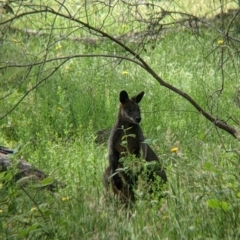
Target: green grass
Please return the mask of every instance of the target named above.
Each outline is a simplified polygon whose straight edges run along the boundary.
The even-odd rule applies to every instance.
[[[75,58],[66,62],[51,76],[43,81],[61,62],[60,60],[32,67],[3,69],[0,73],[0,103],[1,115],[13,107],[22,96],[37,83],[42,82],[40,87],[30,93],[13,112],[0,121],[0,144],[12,147],[22,146],[19,155],[35,166],[47,172],[60,181],[66,183],[66,188],[60,189],[55,193],[29,188],[18,188],[3,181],[6,176],[0,175],[0,239],[238,239],[240,235],[239,203],[240,199],[239,172],[239,142],[224,131],[217,129],[191,106],[187,101],[160,85],[148,72],[131,62],[102,58]],[[216,117],[225,121],[231,126],[238,128],[238,122],[239,108],[234,105],[236,90],[239,86],[238,54],[239,46],[227,41],[222,45],[216,42],[224,37],[212,29],[202,28],[199,36],[185,29],[176,29],[167,33],[156,41],[147,42],[141,56],[164,80],[189,94],[206,110]],[[131,96],[144,89],[145,95],[140,105],[143,119],[141,123],[144,133],[153,142],[152,146],[166,167],[168,179],[166,200],[162,202],[139,199],[132,209],[125,209],[112,199],[105,199],[102,183],[102,174],[108,163],[106,145],[98,145],[94,143],[95,131],[113,126],[118,112],[118,94],[123,89],[127,90]],[[51,58],[76,54],[125,53],[117,46],[107,41],[102,41],[100,45],[88,44],[58,38],[60,32],[65,34],[73,31],[69,28],[54,31],[53,36],[33,36],[11,31],[1,37],[0,67],[4,66],[7,61],[14,61],[20,64],[25,64]],[[130,22],[131,18],[119,19],[119,15],[124,16],[121,11],[130,12],[120,4],[115,6],[106,22],[107,27],[102,29],[114,34],[120,34],[138,28],[138,24]],[[169,5],[169,9],[187,11],[203,16],[206,12],[209,16],[219,11],[218,2],[212,1],[208,4],[199,0],[197,5],[186,1],[173,4],[159,0],[158,4]],[[54,20],[53,16],[48,15],[33,25],[34,15],[15,22],[14,26],[21,28],[28,27],[35,30],[43,26],[50,27]],[[102,10],[100,5],[91,5],[90,15],[98,11],[89,23],[98,25],[107,15],[105,6]],[[221,95],[215,91],[222,86],[223,76],[219,65],[224,50],[224,89]],[[73,22],[57,18],[54,26],[71,27]],[[77,24],[76,29],[70,36],[90,36]],[[69,6],[72,11],[77,10],[72,1]],[[171,152],[172,147],[178,147],[177,153]],[[234,2],[230,2],[229,7],[236,6]],[[128,45],[134,48],[138,46],[132,43]],[[142,8],[143,14],[147,11]],[[239,34],[234,36],[239,39]]]

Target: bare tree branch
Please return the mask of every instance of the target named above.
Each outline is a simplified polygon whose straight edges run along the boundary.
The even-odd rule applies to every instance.
[[[47,6],[40,9],[21,13],[7,20],[0,22],[0,26],[9,23],[26,16],[36,14],[48,13],[70,21],[76,23],[85,28],[90,32],[107,39],[114,43],[122,48],[123,52],[130,54],[133,58],[123,56],[115,55],[102,54],[98,55],[91,54],[87,55],[76,55],[64,57],[58,57],[57,60],[65,60],[47,76],[40,81],[33,87],[29,90],[26,93],[15,106],[2,117],[2,118],[14,110],[17,106],[30,92],[38,87],[44,81],[56,72],[59,67],[71,58],[92,57],[118,58],[118,59],[130,61],[138,65],[148,72],[160,85],[170,90],[179,95],[185,99],[201,114],[213,124],[217,127],[222,129],[230,134],[235,138],[238,138],[238,134],[237,130],[232,127],[228,125],[224,122],[214,117],[203,109],[191,96],[172,85],[164,81],[147,63],[140,55],[139,53],[133,50],[121,41],[110,34],[104,31],[101,27],[97,28],[84,21],[71,15],[68,10],[68,15],[55,10]],[[13,67],[19,66],[18,67],[34,66],[44,64],[48,62],[54,61],[57,59],[48,59],[45,57],[43,61],[25,65],[19,65],[7,64],[1,69]],[[198,20],[196,17],[194,20]],[[227,38],[229,35],[227,32]]]

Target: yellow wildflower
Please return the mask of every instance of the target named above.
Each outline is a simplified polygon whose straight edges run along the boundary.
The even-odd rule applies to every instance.
[[[21,41],[17,40],[18,39],[13,39],[13,42],[16,44],[21,45],[22,44]]]
[[[55,49],[56,50],[58,50],[62,48],[62,46],[60,44],[56,46]]]
[[[4,210],[0,209],[0,213],[4,212],[2,211]]]
[[[173,147],[171,150],[172,153],[174,153],[178,151],[178,147]]]
[[[33,212],[37,210],[36,206],[35,208],[34,206],[33,209],[32,207],[30,211]]]
[[[224,44],[223,43],[223,40],[219,39],[218,41],[217,39],[217,44],[220,45]]]
[[[62,200],[63,201],[68,201],[69,199],[68,195],[67,197],[63,197]]]
[[[122,71],[122,75],[128,75],[129,74],[128,71]]]
[[[127,27],[124,23],[122,26],[123,29]]]
[[[58,107],[57,110],[62,111],[62,108],[60,107]]]

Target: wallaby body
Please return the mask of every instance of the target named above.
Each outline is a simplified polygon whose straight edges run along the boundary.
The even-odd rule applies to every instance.
[[[134,201],[134,196],[133,192],[132,187],[135,181],[137,181],[137,176],[129,176],[123,172],[120,171],[116,172],[116,170],[123,167],[123,166],[119,159],[129,154],[135,155],[135,157],[140,158],[141,157],[147,161],[158,161],[158,158],[154,152],[149,146],[148,144],[144,143],[144,136],[141,128],[139,124],[141,120],[141,114],[140,109],[138,104],[141,100],[144,94],[144,91],[135,96],[130,99],[126,91],[121,91],[119,98],[120,102],[120,106],[117,120],[111,132],[109,140],[109,167],[105,170],[104,177],[104,182],[105,186],[109,186],[108,181],[109,177],[111,177],[110,183],[111,183],[114,193],[120,195],[123,201]],[[156,174],[161,177],[163,182],[167,182],[167,178],[164,170],[160,169]],[[121,143],[125,141],[124,145]]]

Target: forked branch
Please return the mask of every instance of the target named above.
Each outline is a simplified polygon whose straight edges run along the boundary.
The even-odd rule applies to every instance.
[[[190,102],[193,107],[213,124],[217,127],[231,134],[234,138],[238,138],[238,133],[236,129],[228,125],[224,122],[214,117],[203,109],[191,96],[170,84],[166,82],[145,62],[141,56],[118,39],[111,35],[98,28],[97,28],[70,15],[66,15],[60,12],[58,12],[50,8],[46,8],[39,10],[31,11],[23,13],[16,15],[12,18],[7,20],[4,22],[0,23],[0,25],[3,24],[14,21],[17,19],[28,15],[45,13],[49,13],[76,23],[84,27],[94,34],[96,34],[108,39],[116,44],[122,48],[126,52],[132,56],[132,58],[126,58],[126,56],[111,56],[114,58],[119,58],[124,60],[131,61],[140,66],[146,71],[162,86],[174,92]],[[88,57],[108,57],[111,55],[93,55],[89,54]],[[86,57],[86,55],[84,56],[79,55],[79,57]]]

